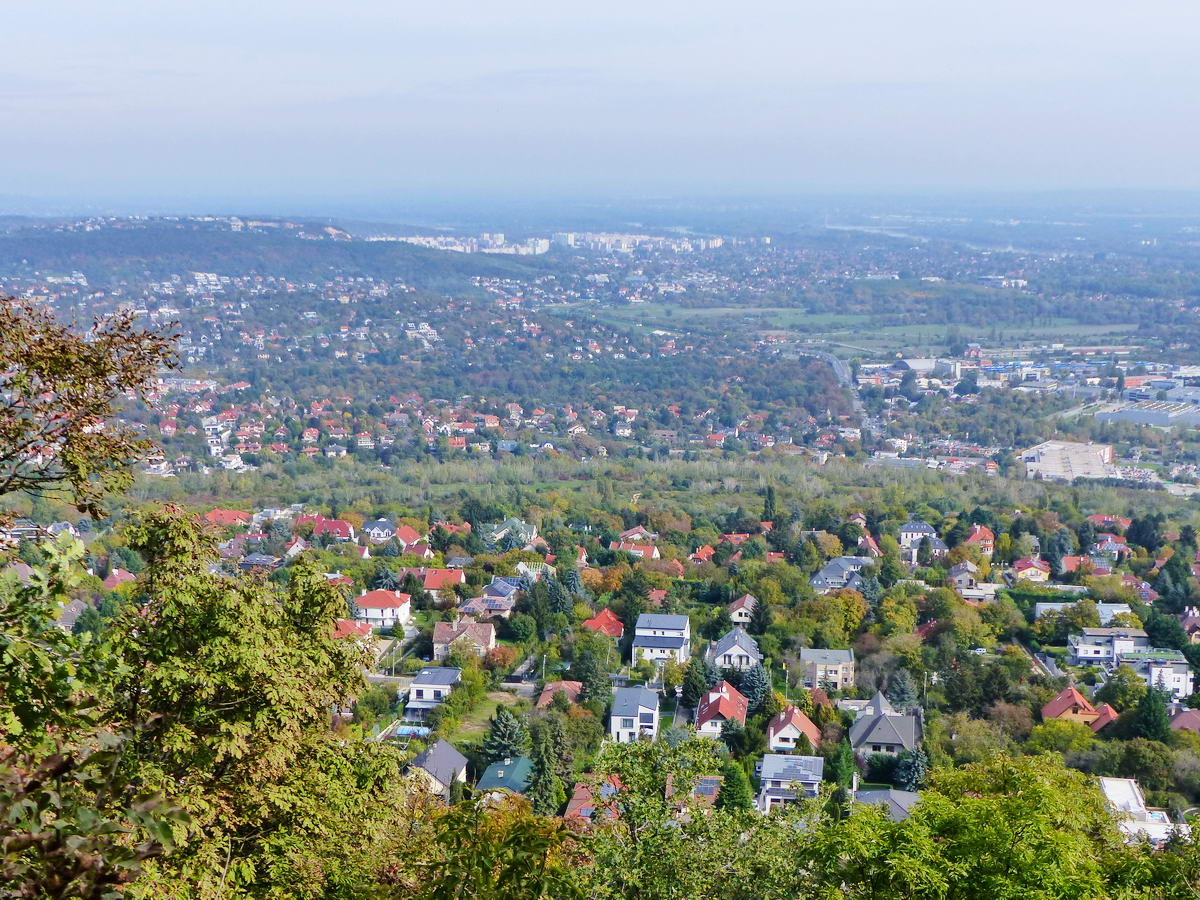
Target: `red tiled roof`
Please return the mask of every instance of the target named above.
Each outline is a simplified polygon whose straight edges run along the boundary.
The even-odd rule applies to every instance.
[[[1096,708],[1099,715],[1089,726],[1093,732],[1097,732],[1119,717],[1116,711],[1109,703],[1103,703]]]
[[[697,711],[695,724],[698,728],[719,716],[726,720],[733,720],[744,726],[748,708],[748,699],[726,681],[722,681],[702,698]]]
[[[1096,709],[1092,705],[1072,684],[1062,691],[1059,695],[1043,706],[1042,711],[1042,720],[1056,719],[1076,707],[1084,713],[1097,713]]]
[[[213,509],[204,515],[205,520],[213,525],[227,527],[240,525],[249,523],[252,517],[249,513],[235,510],[217,509]]]
[[[558,692],[564,693],[571,702],[576,702],[582,690],[582,682],[564,680],[548,682],[544,685],[543,689],[536,703],[536,708],[543,708],[549,706]]]
[[[355,598],[355,604],[362,608],[381,609],[402,607],[410,602],[410,595],[390,590],[377,589],[370,591]]]
[[[769,739],[774,737],[777,733],[789,724],[794,726],[807,737],[814,750],[821,740],[821,731],[802,710],[794,706],[788,706],[775,715],[768,724],[768,733]]]
[[[362,637],[368,637],[371,633],[372,629],[369,623],[365,622],[357,622],[346,619],[336,619],[333,635],[334,639],[339,639],[353,636]]]
[[[613,637],[621,637],[623,633],[623,623],[610,609],[604,608],[596,616],[583,622],[582,626]]]

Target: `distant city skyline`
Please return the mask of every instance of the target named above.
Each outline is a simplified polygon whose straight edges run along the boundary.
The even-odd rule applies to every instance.
[[[943,0],[720,4],[614,2],[600,6],[520,2],[439,8],[359,0],[338,5],[268,0],[245,5],[222,0],[185,8],[128,0],[92,7],[58,0],[6,11],[9,45],[0,66],[0,108],[8,138],[0,147],[0,213],[56,203],[218,205],[334,204],[409,197],[753,196],[880,191],[1200,189],[1193,148],[1200,142],[1200,107],[1194,37],[1200,30],[1200,6],[1178,3],[1011,2],[989,8]]]

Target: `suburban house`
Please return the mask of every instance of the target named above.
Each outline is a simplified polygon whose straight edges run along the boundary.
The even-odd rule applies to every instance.
[[[589,775],[575,785],[571,797],[563,814],[563,820],[591,822],[597,818],[610,819],[620,818],[619,808],[615,798],[621,788],[620,780],[614,775],[601,776],[597,775]]]
[[[544,708],[549,706],[557,694],[562,693],[572,703],[577,702],[583,687],[581,682],[566,680],[545,682],[536,704],[536,708]]]
[[[994,553],[995,541],[995,534],[988,526],[976,524],[971,526],[967,536],[963,542],[966,546],[976,547],[986,559],[991,559]]]
[[[730,618],[735,625],[748,625],[751,621],[754,609],[758,602],[756,598],[749,594],[745,594],[728,604],[727,608]]]
[[[527,790],[533,774],[533,762],[528,758],[522,756],[500,760],[488,766],[480,777],[475,789],[477,793],[486,794],[496,799],[506,794],[522,794]]]
[[[410,771],[420,772],[424,776],[430,792],[442,798],[443,802],[449,802],[452,784],[466,782],[467,759],[446,740],[437,739],[413,759],[410,765]]]
[[[657,560],[661,558],[660,552],[656,545],[650,544],[643,544],[627,541],[611,541],[608,550],[615,551],[624,552],[641,559],[653,560]]]
[[[496,646],[496,627],[490,622],[481,623],[461,616],[454,622],[437,622],[433,630],[433,656],[436,662],[444,660],[449,653],[452,645],[467,647],[479,657],[483,657]]]
[[[363,524],[360,532],[367,537],[372,543],[380,544],[389,540],[396,535],[396,529],[394,523],[387,519],[380,518]]]
[[[823,775],[824,759],[820,757],[768,753],[764,755],[761,766],[760,783],[760,792],[757,799],[757,805],[760,811],[766,813],[798,799],[815,798],[818,794]]]
[[[1044,722],[1053,719],[1062,719],[1086,725],[1095,733],[1117,718],[1117,713],[1107,702],[1096,708],[1071,684],[1041,708],[1041,715]]]
[[[642,613],[636,623],[632,649],[634,661],[660,662],[667,660],[674,660],[682,664],[687,663],[690,656],[690,623],[687,615],[677,615]]]
[[[786,753],[795,751],[801,736],[806,737],[811,748],[815,749],[821,741],[821,731],[802,710],[794,706],[788,706],[773,717],[768,724],[767,733],[768,748],[773,752]]]
[[[1183,653],[1174,649],[1148,648],[1119,653],[1116,661],[1117,665],[1127,665],[1133,668],[1148,686],[1168,692],[1171,697],[1177,700],[1181,700],[1193,693],[1194,685],[1191,667]]]
[[[1156,847],[1160,847],[1175,835],[1186,837],[1190,835],[1190,825],[1173,823],[1167,810],[1147,807],[1142,791],[1136,780],[1130,778],[1100,777],[1098,781],[1107,803],[1118,819],[1118,827],[1127,842],[1134,843],[1145,841]]]
[[[1071,665],[1092,664],[1113,665],[1119,655],[1139,650],[1149,649],[1149,637],[1143,629],[1124,627],[1084,627],[1080,633],[1068,635],[1069,661]]]
[[[352,524],[340,519],[329,519],[321,515],[303,515],[296,518],[296,526],[302,526],[308,524],[313,526],[312,534],[314,538],[326,536],[338,541],[350,541],[355,539],[355,530]]]
[[[809,583],[817,592],[825,593],[846,588],[857,588],[862,582],[858,573],[873,560],[866,557],[843,556],[832,559],[809,579]]]
[[[892,822],[900,822],[910,817],[912,809],[920,799],[919,793],[891,788],[884,789],[858,790],[851,792],[851,802],[867,805],[883,806]]]
[[[911,751],[917,748],[920,738],[920,724],[917,716],[897,713],[880,691],[875,696],[851,726],[849,736],[851,747],[856,753],[865,757],[877,753],[896,755],[904,751]]]
[[[960,590],[975,588],[978,583],[978,567],[969,560],[965,560],[949,568],[947,575],[954,587]]]
[[[506,619],[510,618],[516,604],[516,600],[512,598],[508,599],[487,595],[463,601],[458,607],[459,615],[472,616],[483,619],[490,618],[499,618]]]
[[[619,743],[632,743],[644,735],[652,739],[658,737],[659,693],[644,687],[625,687],[617,690],[614,698],[610,715],[610,737]]]
[[[493,548],[504,542],[521,547],[531,544],[537,537],[537,528],[515,517],[511,517],[501,522],[480,525],[480,537],[489,548]]]
[[[451,692],[461,678],[461,669],[450,667],[424,667],[415,675],[409,688],[407,701],[405,706],[404,717],[409,720],[424,721],[429,711],[440,705]]]
[[[387,628],[405,624],[409,621],[411,613],[410,595],[390,590],[377,589],[363,592],[359,597],[354,598],[355,620],[366,623],[372,627]]]
[[[593,617],[584,621],[582,627],[620,639],[623,635],[624,625],[611,609],[604,608]]]
[[[233,527],[248,526],[252,518],[250,513],[236,510],[214,509],[204,515],[204,519],[208,524],[219,527]]]
[[[761,663],[763,656],[755,640],[740,626],[736,626],[718,640],[710,643],[706,652],[706,658],[719,668],[743,670],[749,669]]]
[[[898,533],[898,542],[901,548],[908,550],[915,550],[923,539],[927,538],[932,540],[938,537],[936,530],[926,522],[918,520],[911,520],[901,526]]]
[[[719,738],[726,721],[733,721],[740,725],[745,725],[748,708],[748,699],[726,681],[722,681],[702,697],[697,707],[695,724],[697,735]]]
[[[853,686],[855,679],[855,664],[853,650],[838,650],[806,648],[800,651],[800,661],[805,686],[810,688],[819,687],[828,690],[841,690]]]
[[[637,525],[620,533],[618,537],[620,541],[630,541],[640,543],[654,543],[658,540],[659,534],[648,530],[645,526]]]
[[[1039,558],[1025,557],[1014,562],[1012,569],[1014,577],[1019,580],[1042,583],[1047,582],[1051,574],[1049,564]]]
[[[332,636],[336,639],[351,638],[363,641],[369,641],[372,633],[372,629],[369,623],[337,618]]]

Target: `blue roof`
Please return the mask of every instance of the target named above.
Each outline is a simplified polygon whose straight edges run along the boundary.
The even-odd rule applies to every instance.
[[[525,757],[516,757],[509,760],[504,760],[493,763],[483,773],[476,786],[478,791],[495,790],[505,790],[521,794],[528,786],[531,779],[533,767],[532,761]]]

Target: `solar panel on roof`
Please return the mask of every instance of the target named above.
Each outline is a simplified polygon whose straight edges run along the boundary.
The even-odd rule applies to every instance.
[[[715,783],[707,782],[702,782],[697,788],[696,793],[703,796],[708,796],[715,795],[716,791],[716,787]]]

